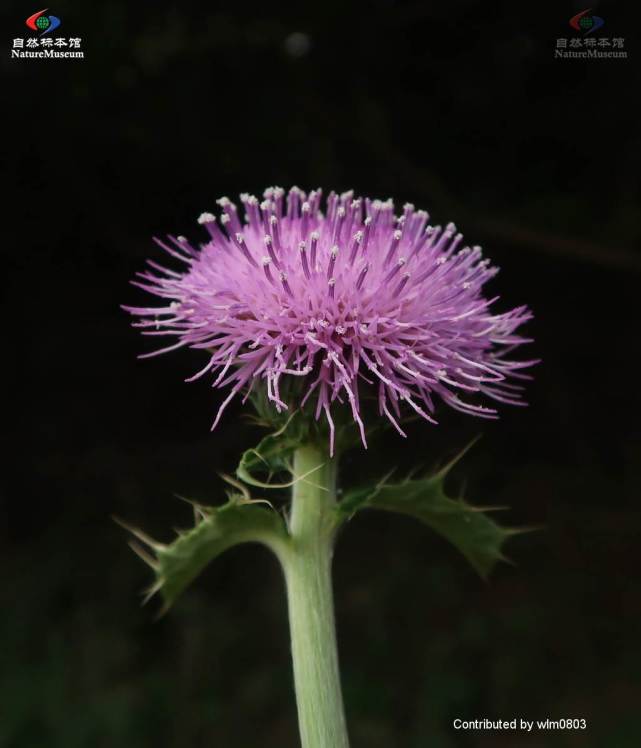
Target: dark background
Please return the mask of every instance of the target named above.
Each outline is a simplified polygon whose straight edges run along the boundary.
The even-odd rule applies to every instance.
[[[219,558],[162,621],[153,623],[154,605],[140,609],[138,593],[150,580],[109,515],[122,515],[164,539],[191,518],[175,492],[215,504],[225,498],[217,470],[233,471],[238,455],[259,437],[233,409],[215,434],[208,431],[219,396],[204,381],[188,385],[181,381],[203,362],[193,351],[138,362],[145,345],[118,304],[141,302],[145,295],[127,284],[147,256],[160,257],[149,237],[166,231],[200,237],[195,218],[219,197],[279,184],[355,191],[429,209],[437,222],[455,221],[473,244],[479,242],[503,269],[496,282],[503,309],[527,301],[535,311],[533,354],[542,358],[525,410],[504,408],[497,424],[443,412],[440,426],[414,425],[408,442],[389,434],[384,447],[390,465],[437,464],[481,432],[484,436],[451,478],[472,502],[509,505],[504,522],[544,525],[546,529],[509,541],[514,566],[503,565],[485,585],[448,544],[408,519],[365,512],[341,535],[335,562],[338,629],[347,714],[354,746],[411,748],[464,746],[639,746],[641,675],[639,552],[640,440],[638,378],[641,141],[636,104],[639,18],[632,3],[593,3],[607,23],[598,36],[624,37],[629,60],[554,60],[556,38],[574,36],[566,20],[584,6],[572,3],[444,2],[298,3],[294,9],[279,5],[134,3],[112,0],[92,5],[60,1],[48,10],[63,19],[57,35],[83,37],[84,61],[9,60],[11,40],[29,34],[23,19],[37,8],[12,1],[2,27],[4,224],[3,233],[4,336],[6,471],[0,542],[0,747],[5,748],[297,746],[283,585],[276,563],[259,547],[240,547]],[[534,734],[454,732],[453,718],[586,718],[588,731]]]

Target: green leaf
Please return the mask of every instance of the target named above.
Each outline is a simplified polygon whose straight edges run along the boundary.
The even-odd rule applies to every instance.
[[[296,381],[281,387],[280,397],[288,406],[286,410],[277,411],[269,399],[265,385],[256,386],[251,392],[250,397],[258,415],[251,419],[258,425],[275,431],[255,449],[248,450],[243,457],[237,476],[251,485],[272,488],[290,487],[291,483],[275,486],[272,482],[266,483],[256,477],[256,470],[270,479],[278,472],[290,472],[289,459],[295,449],[303,443],[316,442],[328,444],[331,436],[325,417],[317,419],[315,415],[315,403],[308,402],[303,408],[299,404],[305,394]],[[340,408],[332,415],[334,422],[334,442],[335,454],[342,454],[353,448],[362,448],[362,443],[360,431],[348,408]],[[387,419],[374,419],[367,427],[367,441],[370,446],[392,426]],[[285,459],[272,461],[272,454],[277,456],[281,447],[286,455]],[[368,401],[365,395],[363,402]]]
[[[499,560],[507,560],[501,550],[507,538],[524,530],[502,527],[491,519],[485,512],[494,510],[499,507],[475,507],[460,499],[452,499],[446,495],[444,487],[445,479],[454,462],[436,474],[422,478],[408,479],[399,483],[388,483],[386,477],[378,485],[347,491],[336,509],[336,521],[339,526],[360,509],[369,508],[399,513],[418,519],[449,541],[460,551],[482,577],[486,578]]]
[[[150,552],[135,542],[129,543],[132,548],[154,571],[155,579],[146,596],[146,601],[159,591],[164,603],[161,613],[165,613],[190,583],[213,560],[230,547],[247,542],[261,542],[278,554],[288,537],[284,519],[274,509],[259,505],[266,502],[251,501],[239,495],[233,495],[226,504],[219,507],[210,507],[194,504],[196,523],[192,529],[181,531],[173,542],[166,544],[155,541],[136,528],[130,526],[120,520],[116,520],[149,548]]]
[[[282,483],[272,483],[273,476],[286,472],[292,474],[291,461],[294,452],[306,439],[308,432],[307,425],[299,412],[294,412],[279,430],[263,438],[257,447],[244,451],[236,471],[237,477],[245,483],[249,485],[265,488],[285,488],[291,486],[292,482]]]

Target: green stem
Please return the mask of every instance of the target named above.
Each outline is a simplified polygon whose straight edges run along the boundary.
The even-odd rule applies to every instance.
[[[342,700],[335,631],[331,574],[331,565],[333,546],[333,530],[332,511],[335,504],[336,464],[325,451],[316,446],[306,445],[296,451],[294,459],[294,478],[310,474],[294,484],[289,524],[291,539],[290,550],[282,558],[287,590],[295,687],[302,748],[349,748]]]

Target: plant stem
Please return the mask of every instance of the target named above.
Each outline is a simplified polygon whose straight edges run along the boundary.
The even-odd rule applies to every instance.
[[[289,522],[291,541],[290,551],[282,558],[287,590],[295,687],[302,748],[349,748],[341,692],[335,631],[331,574],[333,535],[332,510],[335,504],[336,464],[322,448],[307,444],[296,451],[294,459],[294,473],[296,478],[314,471],[305,478],[296,482],[292,490],[292,503]]]

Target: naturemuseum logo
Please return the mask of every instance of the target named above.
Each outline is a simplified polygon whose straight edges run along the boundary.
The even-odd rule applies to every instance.
[[[598,16],[594,16],[590,15],[591,9],[582,11],[571,18],[569,22],[570,26],[576,30],[584,32],[585,36],[601,28],[605,23],[604,19]]]
[[[557,38],[554,53],[555,59],[583,59],[587,60],[594,59],[628,59],[628,53],[625,47],[625,39],[621,37],[603,37],[589,36],[600,29],[605,25],[605,21],[601,16],[592,15],[589,8],[578,13],[568,20],[570,27],[578,33],[572,38]]]
[[[41,33],[37,36],[14,38],[11,51],[11,59],[84,59],[84,53],[81,47],[82,39],[77,37],[58,37],[46,36],[61,26],[61,19],[54,15],[46,15],[48,9],[46,8],[33,14],[26,19],[25,24],[32,31]]]
[[[35,31],[39,30],[43,32],[39,36],[43,36],[59,27],[61,24],[61,20],[55,16],[45,16],[44,14],[47,9],[45,9],[30,16],[26,21],[27,27]]]

